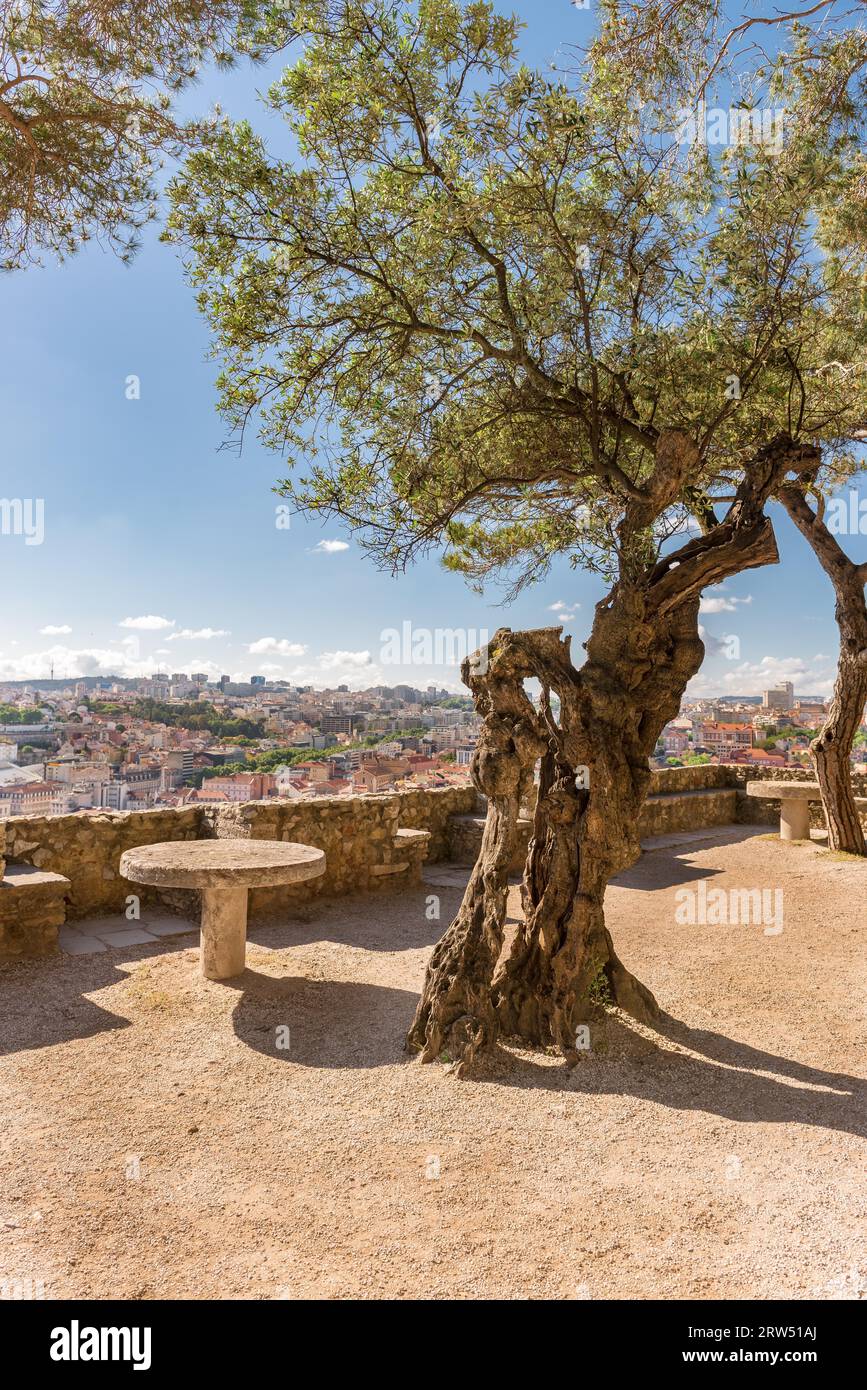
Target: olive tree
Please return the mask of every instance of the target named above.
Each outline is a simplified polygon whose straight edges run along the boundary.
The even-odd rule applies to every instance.
[[[854,179],[852,151],[825,148],[806,130],[777,147],[741,142],[717,157],[672,137],[672,111],[604,44],[571,76],[532,71],[520,61],[517,24],[486,3],[323,1],[298,7],[304,49],[268,94],[293,131],[298,154],[278,160],[248,124],[224,123],[173,184],[169,235],[182,245],[201,308],[212,324],[224,415],[239,437],[251,427],[290,463],[281,489],[308,513],[340,518],[379,564],[397,571],[431,548],[475,584],[502,578],[512,591],[541,577],[557,555],[602,574],[609,585],[578,664],[559,629],[498,633],[462,670],[484,722],[471,773],[489,802],[483,845],[459,913],[434,951],[408,1044],[428,1060],[447,1054],[461,1073],[502,1035],[569,1051],[599,992],[640,1020],[655,1018],[652,994],[618,958],[603,915],[605,885],[639,855],[637,822],[650,779],[649,756],[704,656],[697,615],[703,588],[778,558],[767,501],[827,456],[844,469],[864,396],[814,375],[831,350],[854,352],[861,342],[859,253],[840,240],[832,255],[818,255],[816,207]],[[509,953],[502,955],[508,870],[518,814],[538,761],[541,770],[523,889],[524,919]],[[525,690],[532,678],[542,686],[538,703]]]
[[[682,113],[701,111],[705,119],[709,102],[723,100],[766,110],[785,100],[787,123],[809,147],[817,171],[804,188],[818,222],[817,246],[823,256],[834,258],[839,251],[863,263],[867,236],[866,182],[863,155],[864,117],[867,106],[867,37],[862,8],[834,0],[782,7],[762,16],[749,9],[697,4],[692,0],[634,0],[625,6],[607,6],[598,48],[639,68],[643,80],[683,102]],[[840,643],[835,684],[827,719],[810,746],[832,849],[864,855],[867,849],[852,787],[850,754],[867,701],[867,608],[864,591],[867,568],[849,557],[824,513],[831,492],[863,467],[863,457],[849,457],[848,468],[823,455],[796,480],[786,480],[778,496],[833,584]],[[854,306],[837,320],[829,357],[811,367],[817,382],[836,380],[857,407],[861,394],[858,379],[867,371],[861,330],[848,334]],[[841,155],[856,176],[842,181],[823,177],[822,166]],[[867,421],[852,420],[851,442],[867,440]],[[867,315],[867,278],[861,270],[860,317]]]

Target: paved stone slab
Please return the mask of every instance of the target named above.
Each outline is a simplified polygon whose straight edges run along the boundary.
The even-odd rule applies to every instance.
[[[143,930],[157,937],[163,938],[198,933],[199,927],[197,923],[193,923],[181,918],[164,917],[160,918],[152,918],[146,915],[140,919],[137,925]]]
[[[676,831],[644,838],[641,842],[642,849],[647,852],[710,840],[736,841],[758,834],[768,832],[768,826],[763,824],[754,825],[716,826],[701,829]]]
[[[65,953],[74,955],[104,952],[107,948],[103,942],[96,938],[68,928],[61,928],[58,937],[58,944],[61,951]]]
[[[472,870],[469,866],[452,869],[425,869],[423,873],[423,882],[431,886],[448,887],[466,887]]]
[[[107,945],[113,947],[127,947],[142,944],[156,943],[157,938],[146,931],[137,928],[135,929],[125,929],[99,933],[99,938]]]

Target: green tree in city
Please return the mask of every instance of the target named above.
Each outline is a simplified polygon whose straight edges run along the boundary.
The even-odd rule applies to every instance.
[[[219,125],[173,184],[169,235],[183,245],[200,306],[212,326],[224,417],[240,437],[251,426],[293,469],[280,488],[310,515],[340,519],[376,561],[395,573],[431,549],[476,585],[499,577],[511,595],[545,574],[556,556],[601,576],[607,585],[578,667],[559,628],[498,633],[461,670],[483,721],[471,775],[489,802],[482,848],[458,916],[434,951],[409,1043],[428,1061],[447,1053],[460,1073],[501,1035],[572,1051],[602,973],[610,1001],[647,1022],[658,1015],[654,997],[619,960],[604,920],[605,884],[639,855],[638,818],[650,779],[649,758],[704,656],[697,614],[703,588],[779,557],[766,504],[785,483],[804,478],[823,456],[848,469],[867,403],[863,378],[821,371],[827,361],[860,362],[866,334],[861,302],[865,260],[859,229],[838,216],[862,174],[861,146],[829,124],[807,122],[808,97],[791,91],[793,131],[778,148],[757,138],[731,144],[720,156],[672,136],[677,64],[664,85],[650,66],[621,61],[614,19],[574,74],[532,71],[519,60],[517,24],[485,3],[310,0],[296,11],[304,49],[267,96],[295,133],[297,156],[277,159],[247,123]],[[525,919],[502,961],[507,883],[519,818],[537,760],[542,763],[523,892]],[[535,704],[523,689],[529,678],[542,686]]]
[[[811,194],[822,189],[822,155],[847,149],[860,175],[837,187],[834,199],[821,198],[824,254],[834,255],[837,247],[864,249],[867,244],[867,176],[863,156],[864,114],[867,109],[867,32],[860,17],[861,9],[837,0],[778,7],[768,14],[693,0],[633,0],[609,8],[605,38],[623,61],[638,63],[652,76],[659,89],[679,98],[681,115],[704,116],[714,82],[725,89],[730,109],[776,110],[801,140],[808,131],[817,166]],[[837,671],[827,719],[810,745],[810,755],[820,787],[831,849],[864,856],[867,848],[851,780],[851,752],[867,699],[867,564],[854,561],[824,515],[831,495],[859,469],[857,460],[840,470],[839,460],[821,453],[796,479],[785,479],[777,495],[832,584],[839,639]],[[837,376],[845,382],[867,371],[863,356],[832,353],[813,370],[827,381]],[[867,421],[850,433],[853,440],[867,440]],[[867,307],[867,275],[861,281],[861,311]]]

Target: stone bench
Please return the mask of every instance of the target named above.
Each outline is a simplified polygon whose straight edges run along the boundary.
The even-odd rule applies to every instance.
[[[402,886],[419,886],[421,882],[421,867],[428,854],[431,837],[431,832],[423,829],[401,828],[394,833],[391,853],[386,856],[385,862],[370,865],[368,872],[369,876],[374,882],[370,886],[398,875],[406,875],[401,881]]]
[[[57,950],[59,928],[64,924],[66,915],[66,898],[71,886],[68,877],[22,864],[7,864],[0,888],[0,961],[50,954]]]

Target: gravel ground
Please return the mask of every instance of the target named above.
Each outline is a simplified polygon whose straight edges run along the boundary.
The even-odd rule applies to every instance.
[[[333,901],[252,933],[246,974],[228,985],[200,980],[191,937],[11,967],[0,973],[0,1295],[95,1298],[782,1298],[867,1297],[867,1111],[864,1080],[866,864],[737,829],[653,849],[609,891],[609,921],[621,954],[669,1012],[662,1032],[650,1032],[610,1013],[591,1028],[591,1049],[571,1071],[557,1055],[502,1050],[478,1080],[464,1082],[405,1059],[401,1050],[431,947],[459,903],[461,874],[434,865],[424,891]],[[762,926],[678,925],[675,892],[708,876],[707,888],[782,887],[784,930],[768,935]],[[441,921],[428,920],[433,894],[440,900]]]

